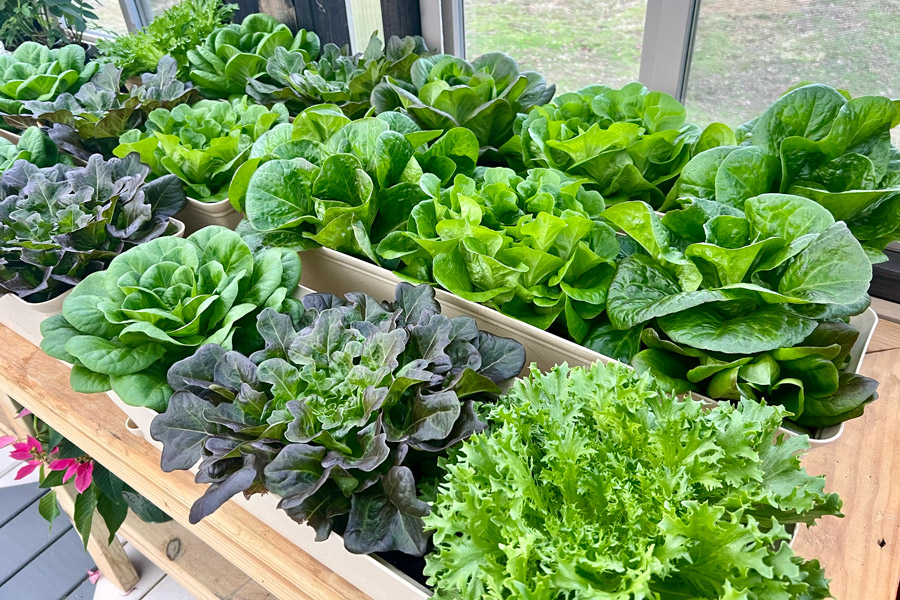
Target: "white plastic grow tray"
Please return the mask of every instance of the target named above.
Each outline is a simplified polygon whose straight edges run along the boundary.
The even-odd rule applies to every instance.
[[[47,318],[61,314],[63,302],[69,291],[44,302],[32,303],[26,301],[11,293],[3,294],[0,298],[0,323],[6,326],[35,345],[39,345],[42,338],[40,331],[40,323]],[[185,225],[179,220],[172,218],[169,223],[176,228],[170,235],[177,237],[184,237]]]
[[[186,206],[175,216],[185,223],[186,233],[189,235],[206,226],[213,225],[222,226],[234,230],[242,218],[242,214],[236,211],[228,199],[212,202],[204,202],[188,197]]]
[[[615,361],[608,357],[551,333],[505,315],[495,310],[461,298],[441,289],[436,289],[436,298],[442,306],[443,313],[451,317],[463,315],[475,318],[480,329],[498,335],[515,339],[522,343],[526,351],[526,366],[535,362],[540,370],[547,371],[559,363],[586,366],[598,361],[606,363]],[[320,291],[341,294],[353,291],[361,291],[383,299],[393,299],[395,286],[401,281],[393,272],[357,258],[325,247],[301,252],[302,266],[301,285]],[[851,360],[845,371],[858,373],[866,350],[879,320],[876,314],[871,308],[849,320],[861,332],[851,352]],[[810,438],[811,448],[833,442],[841,436],[844,425],[812,430]],[[710,403],[715,401],[698,394],[692,394],[699,400]],[[782,427],[780,432],[792,435],[797,433]]]

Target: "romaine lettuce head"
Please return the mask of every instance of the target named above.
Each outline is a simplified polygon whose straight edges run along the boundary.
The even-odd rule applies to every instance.
[[[524,365],[524,349],[518,342],[479,331],[471,318],[442,316],[431,286],[399,284],[394,302],[380,302],[362,293],[351,293],[342,299],[325,293],[304,296],[303,311],[288,315],[267,308],[258,316],[257,327],[266,345],[249,357],[210,343],[170,368],[167,381],[175,392],[166,411],[154,419],[150,435],[163,443],[162,469],[188,469],[201,460],[197,481],[212,484],[191,509],[193,523],[213,512],[233,495],[270,491],[282,497],[280,505],[294,520],[314,526],[320,541],[336,530],[343,535],[346,548],[356,554],[393,550],[421,556],[427,550],[428,538],[423,532],[422,518],[430,509],[422,497],[437,468],[437,456],[485,426],[477,416],[476,404],[497,396],[500,384],[518,374]]]
[[[167,368],[205,344],[251,349],[262,343],[254,328],[256,315],[265,307],[291,309],[296,301],[289,297],[299,282],[300,262],[296,252],[270,250],[254,255],[237,233],[221,227],[206,227],[185,238],[163,237],[135,247],[113,259],[106,270],[93,273],[76,286],[63,303],[63,313],[42,323],[42,348],[48,354],[74,364],[70,381],[74,390],[84,392],[114,391],[128,404],[164,411],[172,391],[166,382]]]
[[[845,221],[853,234],[863,245],[873,262],[887,260],[882,252],[887,244],[900,238],[900,152],[891,143],[890,130],[900,122],[900,102],[879,96],[851,97],[846,93],[822,84],[809,84],[788,91],[757,118],[738,128],[736,141],[698,153],[686,166],[667,199],[666,208],[676,208],[695,199],[713,200],[740,209],[747,199],[769,192],[789,193],[810,198],[826,208],[836,220]]]
[[[435,550],[426,557],[426,572],[439,600],[523,597],[544,600],[567,598],[744,598],[750,600],[829,597],[827,581],[817,561],[808,561],[792,552],[785,523],[812,523],[822,515],[839,515],[840,498],[824,492],[824,477],[811,477],[801,468],[797,452],[808,446],[805,436],[783,437],[773,441],[784,411],[746,401],[737,406],[721,405],[707,412],[697,400],[680,401],[660,389],[653,379],[617,364],[595,364],[590,368],[560,366],[545,374],[534,370],[529,378],[517,382],[489,413],[490,430],[470,437],[444,463],[445,474],[426,524],[434,533]]]

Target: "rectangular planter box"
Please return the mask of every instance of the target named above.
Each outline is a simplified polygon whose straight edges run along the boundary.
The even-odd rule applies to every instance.
[[[242,214],[236,211],[227,199],[215,202],[204,202],[188,197],[186,207],[176,215],[178,219],[184,222],[187,235],[189,235],[206,226],[213,225],[222,226],[234,230],[242,218]]]
[[[58,296],[44,302],[31,303],[21,299],[15,294],[7,293],[0,296],[0,322],[35,345],[39,345],[42,338],[40,331],[40,324],[44,319],[61,314],[63,301],[71,289]],[[170,222],[170,227],[174,226],[170,235],[177,237],[184,237],[185,225],[180,221],[173,218]]]
[[[444,290],[436,289],[436,296],[444,313],[451,317],[463,315],[475,318],[480,329],[520,341],[526,349],[526,365],[534,362],[544,372],[564,361],[571,365],[589,365],[596,361],[613,362],[610,358],[561,337],[505,315],[495,310],[458,297]],[[325,247],[301,252],[302,266],[301,285],[336,294],[342,294],[352,291],[363,291],[380,298],[393,298],[395,287],[401,280],[391,271],[349,255]],[[863,356],[879,319],[871,308],[850,320],[861,333],[851,352],[851,361],[845,371],[859,373]],[[832,442],[839,438],[843,431],[842,425],[814,430],[810,438],[811,448]],[[695,393],[697,399],[707,402],[714,401]],[[796,433],[782,427],[782,432],[790,434]]]

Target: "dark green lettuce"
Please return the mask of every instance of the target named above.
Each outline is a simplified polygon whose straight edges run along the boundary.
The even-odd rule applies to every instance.
[[[429,545],[421,523],[430,506],[422,499],[425,485],[435,477],[438,455],[485,427],[476,414],[475,403],[488,400],[500,392],[499,384],[518,374],[524,365],[525,351],[518,342],[479,331],[471,318],[442,316],[431,286],[400,284],[394,302],[380,302],[362,293],[349,294],[343,299],[323,293],[303,297],[303,314],[290,316],[267,308],[259,315],[257,328],[266,346],[248,357],[215,345],[204,345],[192,356],[171,366],[167,379],[174,392],[166,412],[153,419],[151,435],[163,444],[162,469],[189,469],[201,460],[196,482],[211,484],[190,510],[192,523],[210,514],[236,493],[249,495],[266,490],[281,496],[280,505],[294,520],[310,524],[321,541],[335,531],[343,535],[345,547],[353,553],[396,551],[422,556]]]
[[[185,206],[186,199],[179,181],[172,176],[146,183],[149,170],[134,157],[105,161],[98,155],[93,155],[84,168],[57,164],[51,167],[41,168],[25,160],[18,160],[0,176],[0,288],[33,302],[43,301],[59,295],[77,284],[90,274],[106,268],[115,257],[128,249],[168,233],[175,229],[168,221]],[[43,148],[43,140],[36,141]]]
[[[267,14],[255,13],[246,16],[240,24],[232,23],[214,29],[199,46],[186,52],[190,65],[189,76],[203,95],[210,98],[227,98],[231,96],[244,94],[248,81],[265,74],[268,60],[280,49],[301,53],[308,62],[319,55],[320,43],[318,36],[313,32],[301,29],[295,34],[284,24]]]
[[[878,96],[849,97],[846,93],[822,84],[812,84],[791,90],[770,106],[762,115],[738,128],[735,142],[707,150],[694,156],[669,194],[665,208],[673,208],[697,198],[712,200],[740,209],[748,198],[769,192],[783,192],[810,198],[826,208],[836,220],[845,221],[853,234],[863,245],[873,262],[887,260],[882,251],[887,244],[900,238],[900,152],[891,143],[890,130],[900,122],[900,103]]]
[[[864,405],[875,398],[876,381],[853,374],[843,374],[851,347],[859,334],[845,319],[866,309],[872,269],[865,251],[844,222],[834,220],[829,211],[809,198],[784,194],[763,194],[746,200],[740,209],[700,198],[660,218],[646,203],[628,202],[610,207],[602,214],[638,244],[636,250],[621,260],[609,287],[606,309],[610,325],[588,335],[590,345],[599,351],[614,345],[624,331],[641,331],[642,351],[633,335],[627,347],[633,356],[622,356],[640,371],[652,371],[668,389],[681,393],[695,390],[712,398],[738,400],[741,396],[782,404],[791,410],[794,423],[809,427],[824,427],[861,415]]]

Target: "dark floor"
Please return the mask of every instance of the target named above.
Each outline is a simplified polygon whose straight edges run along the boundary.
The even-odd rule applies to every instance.
[[[87,580],[87,570],[95,568],[93,561],[84,551],[81,540],[65,515],[61,514],[49,529],[48,524],[38,513],[38,501],[46,491],[32,484],[0,488],[0,600],[92,600],[95,587]]]

